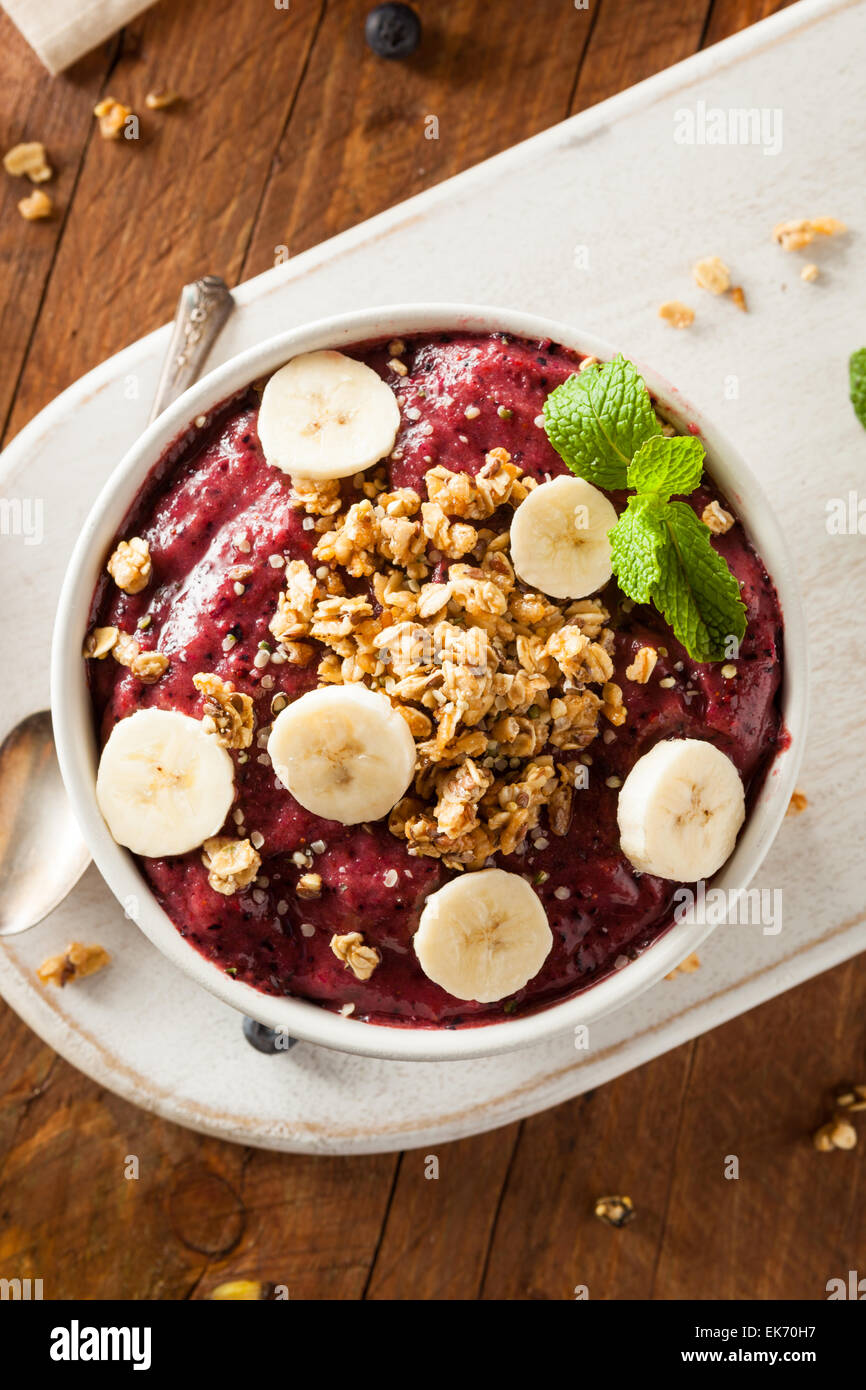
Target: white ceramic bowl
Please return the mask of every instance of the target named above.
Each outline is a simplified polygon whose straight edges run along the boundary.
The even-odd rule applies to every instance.
[[[527,1016],[458,1030],[379,1026],[336,1014],[303,999],[270,997],[230,977],[185,942],[150,892],[131,855],[115,843],[100,815],[95,798],[97,750],[81,648],[92,594],[109,546],[145,476],[167,446],[198,415],[301,352],[429,331],[502,331],[530,339],[546,338],[606,361],[616,353],[609,345],[557,322],[509,310],[445,304],[397,306],[351,313],[288,331],[240,354],[190,389],[147,429],[118,465],[94,505],[72,555],[61,592],[53,639],[51,679],[54,728],[63,779],[93,858],[112,891],[149,938],[177,966],[224,1001],[272,1028],[285,1028],[293,1036],[339,1050],[386,1058],[436,1060],[495,1055],[592,1022],[635,999],[699,945],[713,927],[681,923],[672,927],[635,961],[579,994]],[[732,856],[713,883],[728,890],[745,887],[759,868],[784,816],[794,785],[804,742],[807,694],[806,632],[792,561],[768,500],[730,442],[654,371],[637,363],[651,391],[678,426],[697,425],[705,444],[711,473],[733,504],[776,584],[785,621],[785,669],[781,707],[791,743],[777,754]]]

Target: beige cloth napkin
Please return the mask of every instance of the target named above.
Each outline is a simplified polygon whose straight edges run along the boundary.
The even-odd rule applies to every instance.
[[[62,71],[152,4],[154,0],[2,0],[2,6],[53,76]]]

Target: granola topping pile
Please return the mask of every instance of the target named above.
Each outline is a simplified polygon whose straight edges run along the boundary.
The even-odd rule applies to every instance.
[[[517,582],[509,556],[509,530],[492,524],[500,508],[518,506],[534,485],[503,449],[492,449],[477,477],[438,466],[426,472],[427,501],[410,487],[389,491],[383,477],[356,480],[365,496],[344,507],[338,484],[294,480],[293,505],[316,520],[315,568],[296,558],[285,565],[286,582],[270,627],[285,661],[304,666],[316,660],[319,683],[363,682],[389,696],[416,739],[417,761],[413,787],[391,812],[389,828],[417,856],[437,857],[453,869],[480,869],[492,855],[518,853],[544,813],[554,836],[568,833],[576,761],[597,735],[600,716],[619,726],[627,719],[621,689],[612,680],[613,631],[606,625],[610,615],[598,599],[555,601]]]

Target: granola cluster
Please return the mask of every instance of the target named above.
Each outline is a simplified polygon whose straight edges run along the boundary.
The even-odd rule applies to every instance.
[[[570,755],[580,755],[596,736],[600,715],[619,726],[627,718],[621,690],[612,680],[613,633],[606,625],[609,615],[599,600],[555,601],[518,583],[508,555],[509,531],[486,525],[503,506],[517,507],[534,485],[503,449],[493,449],[476,477],[435,466],[425,474],[427,501],[411,488],[390,489],[380,475],[362,483],[363,498],[343,506],[337,487],[295,480],[293,504],[316,520],[315,570],[299,559],[286,564],[284,588],[270,626],[285,660],[306,665],[315,660],[320,683],[362,682],[388,695],[416,739],[417,761],[413,787],[390,814],[390,831],[406,842],[412,855],[437,857],[454,869],[480,868],[491,855],[517,853],[545,811],[552,834],[567,834],[575,776]]]

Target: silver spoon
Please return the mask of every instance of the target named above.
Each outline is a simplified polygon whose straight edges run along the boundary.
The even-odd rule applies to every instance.
[[[91,860],[67,800],[56,755],[50,712],[45,710],[26,716],[6,737],[0,747],[0,937],[24,932],[41,921],[69,894]],[[199,377],[206,359],[234,304],[226,284],[219,277],[207,276],[184,286],[178,303],[172,335],[150,419],[154,419]]]

